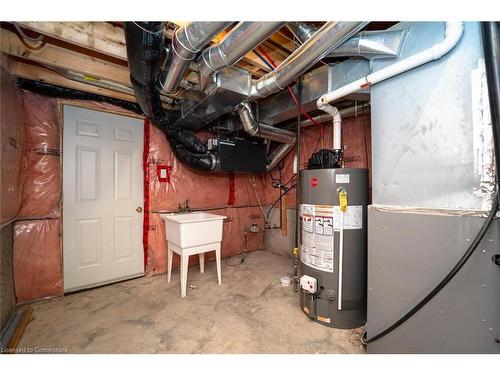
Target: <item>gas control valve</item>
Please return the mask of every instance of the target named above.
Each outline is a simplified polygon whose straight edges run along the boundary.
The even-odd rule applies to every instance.
[[[316,294],[318,287],[318,283],[316,278],[307,275],[303,275],[300,279],[300,287],[305,291],[312,294]]]

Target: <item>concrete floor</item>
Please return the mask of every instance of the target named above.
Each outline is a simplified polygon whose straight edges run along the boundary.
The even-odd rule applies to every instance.
[[[232,267],[222,263],[222,285],[218,287],[216,280],[215,263],[206,264],[205,274],[199,274],[199,267],[191,267],[188,276],[188,284],[196,285],[195,289],[188,289],[186,298],[180,298],[179,271],[173,272],[171,285],[167,284],[165,275],[135,279],[35,304],[33,316],[18,347],[60,348],[57,350],[72,353],[365,353],[364,348],[359,340],[362,330],[336,330],[317,324],[305,316],[298,307],[298,298],[291,287],[285,288],[280,285],[280,277],[292,271],[290,260],[285,257],[264,251],[250,253],[243,264]]]

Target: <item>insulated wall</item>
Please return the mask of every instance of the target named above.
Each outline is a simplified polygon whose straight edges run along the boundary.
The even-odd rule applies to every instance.
[[[23,91],[22,96],[24,119],[23,127],[25,140],[20,177],[22,192],[22,198],[19,212],[14,227],[14,281],[17,300],[17,304],[51,296],[61,295],[63,291],[61,262],[60,227],[59,221],[61,192],[59,123],[58,100]]]
[[[17,216],[21,203],[22,191],[20,177],[21,163],[24,139],[22,101],[13,79],[4,68],[8,64],[4,56],[0,56],[0,140],[1,144],[0,159],[1,172],[0,177],[0,186],[1,190],[0,197],[0,330],[15,310],[15,294],[13,278],[13,221]]]
[[[264,204],[264,175],[242,174],[231,174],[219,172],[207,172],[190,169],[176,159],[163,133],[157,128],[151,125],[150,134],[148,164],[150,189],[149,193],[150,215],[146,272],[151,273],[161,273],[166,271],[166,260],[167,240],[165,236],[165,222],[160,218],[160,214],[175,211],[187,201],[192,210],[201,210],[229,217],[224,222],[222,248],[222,257],[240,254],[244,246],[244,229],[248,229],[255,223],[260,229],[258,233],[248,233],[247,251],[251,251],[262,248],[264,234],[264,217],[258,201]],[[170,169],[169,180],[161,183],[157,171],[157,166],[166,166]],[[179,258],[174,255],[173,266],[178,268]],[[208,253],[206,259],[210,261],[215,257],[214,253]],[[190,257],[191,264],[198,263],[198,257]],[[202,133],[201,138],[210,136]]]
[[[14,77],[10,76],[3,66],[5,60],[2,60],[2,65],[0,69],[0,112],[1,148],[0,155],[1,173],[0,178],[1,188],[0,205],[1,225],[11,222],[18,214],[21,205],[22,191],[22,183],[20,179],[24,140],[23,121],[22,101],[18,90],[15,86]]]
[[[113,105],[86,101],[62,100],[46,97],[23,90],[18,105],[24,110],[16,113],[18,136],[26,139],[25,146],[19,149],[19,181],[12,185],[18,187],[18,208],[11,204],[9,217],[13,219],[17,215],[14,231],[14,277],[18,303],[59,295],[63,293],[61,234],[64,229],[60,226],[62,181],[60,159],[61,155],[60,134],[62,126],[59,108],[64,103],[126,115],[136,115]],[[149,180],[149,222],[147,226],[146,273],[165,273],[167,242],[164,223],[160,217],[161,213],[174,211],[188,199],[191,209],[223,214],[229,218],[224,223],[222,250],[223,257],[241,253],[244,246],[244,230],[255,224],[260,228],[258,233],[248,233],[247,251],[262,249],[264,230],[264,217],[258,201],[264,204],[264,175],[215,173],[192,170],[176,160],[163,133],[151,124],[146,164]],[[169,182],[160,182],[157,172],[157,165],[166,165],[171,168]],[[197,263],[198,257],[192,257],[192,264]],[[174,267],[178,267],[178,260],[174,257]],[[214,254],[208,254],[207,260],[214,258]],[[19,118],[24,112],[24,122]],[[9,202],[16,201],[14,196]]]

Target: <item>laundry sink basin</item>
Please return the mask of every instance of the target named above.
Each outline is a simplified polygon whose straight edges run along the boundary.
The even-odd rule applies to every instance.
[[[174,214],[168,214],[160,215],[166,224],[166,236],[167,240],[180,248],[186,248],[219,242],[221,242],[222,238],[223,220],[227,217],[204,212],[192,212],[194,213]]]

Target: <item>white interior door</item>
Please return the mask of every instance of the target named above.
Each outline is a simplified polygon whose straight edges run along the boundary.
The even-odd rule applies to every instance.
[[[143,138],[143,121],[137,119],[66,105],[64,109],[63,147],[63,237],[64,283],[65,291],[72,291],[137,276],[144,273],[142,238],[143,175],[142,166]]]

